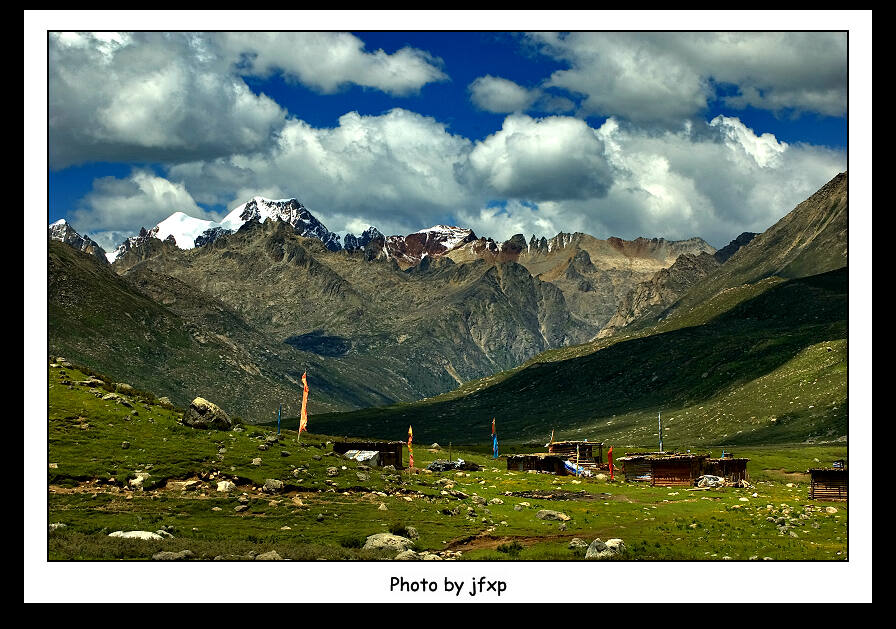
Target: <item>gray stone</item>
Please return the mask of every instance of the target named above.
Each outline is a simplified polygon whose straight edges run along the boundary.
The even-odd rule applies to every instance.
[[[405,550],[396,555],[394,559],[398,561],[415,561],[419,559],[418,554],[412,550]]]
[[[607,559],[619,556],[625,552],[625,546],[623,540],[617,538],[609,539],[606,543],[598,538],[594,540],[588,548],[586,552],[585,558],[598,560]]]
[[[184,424],[194,428],[205,429],[211,428],[221,430],[230,430],[233,426],[233,422],[223,410],[215,404],[201,397],[197,397],[192,402],[183,419]]]
[[[186,560],[195,556],[191,550],[183,550],[179,552],[167,551],[161,551],[156,553],[151,557],[155,561],[171,561]]]
[[[281,492],[284,486],[284,483],[278,479],[266,479],[263,487],[263,491],[269,493],[276,493]]]
[[[408,538],[388,533],[379,533],[368,536],[363,547],[366,550],[377,550],[382,549],[400,552],[410,549],[414,546],[414,542]]]
[[[564,521],[568,521],[572,518],[566,514],[558,511],[550,510],[541,510],[537,512],[536,517],[543,520]]]
[[[255,558],[256,561],[281,561],[284,559],[274,550],[272,550],[267,552],[259,554]]]
[[[588,543],[580,538],[574,538],[569,542],[568,548],[573,549],[586,549],[590,546]]]
[[[107,536],[113,537],[129,539],[156,540],[161,540],[164,538],[159,534],[147,531],[115,531]]]

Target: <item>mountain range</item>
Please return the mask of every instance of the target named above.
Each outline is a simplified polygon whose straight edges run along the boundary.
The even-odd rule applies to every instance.
[[[773,278],[798,278],[846,266],[846,177],[845,172],[763,234],[743,234],[718,252],[700,238],[685,240],[596,238],[583,233],[561,233],[551,239],[515,236],[501,244],[461,227],[439,225],[404,236],[384,236],[374,227],[341,242],[296,199],[271,200],[258,196],[232,210],[219,224],[178,213],[125,242],[109,255],[62,223],[50,226],[48,286],[49,349],[140,387],[163,392],[182,406],[201,393],[252,422],[267,421],[282,400],[286,413],[296,414],[300,375],[307,371],[313,390],[311,414],[366,408],[457,394],[532,365],[557,362],[550,352],[576,357],[601,351],[629,335],[643,335],[663,321],[683,320],[723,294]],[[365,418],[355,428],[373,435],[378,429]],[[352,424],[351,415],[333,415],[341,429]]]
[[[479,432],[484,440],[490,419],[497,416],[512,439],[545,438],[557,427],[560,437],[608,439],[627,445],[657,444],[657,415],[663,415],[665,444],[684,447],[701,443],[745,444],[846,439],[848,427],[847,363],[848,274],[847,270],[848,176],[842,172],[762,234],[740,236],[741,245],[735,252],[725,251],[723,262],[706,253],[681,255],[675,263],[629,291],[611,322],[615,329],[586,343],[545,351],[515,368],[464,384],[453,392],[415,403],[317,417],[317,427],[335,434],[383,434],[399,439],[409,422],[423,441],[436,436],[462,443]]]

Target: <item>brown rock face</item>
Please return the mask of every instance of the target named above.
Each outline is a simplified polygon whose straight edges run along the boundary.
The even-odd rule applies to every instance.
[[[220,430],[230,430],[233,424],[227,414],[219,407],[213,403],[200,397],[196,397],[192,402],[184,417],[184,423],[189,426],[196,428],[205,429],[212,428]]]

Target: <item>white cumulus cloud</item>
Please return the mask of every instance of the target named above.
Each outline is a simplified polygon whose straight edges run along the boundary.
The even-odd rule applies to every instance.
[[[416,93],[427,83],[443,81],[448,78],[441,69],[441,62],[425,51],[407,46],[389,55],[381,49],[371,52],[366,51],[364,41],[349,33],[323,32],[254,32],[250,33],[222,33],[216,36],[216,41],[228,54],[241,62],[240,71],[246,74],[266,76],[279,71],[287,77],[325,93],[333,93],[349,83],[380,90],[393,95],[401,96]]]
[[[79,33],[51,33],[49,37],[49,159],[51,169],[92,161],[182,161],[186,159],[207,159],[236,152],[254,150],[265,144],[284,123],[286,112],[269,97],[254,94],[240,78],[220,71],[220,60],[199,36],[182,33],[139,33],[122,35]]]
[[[611,182],[611,174],[605,158],[603,142],[594,130],[580,119],[558,116],[537,119],[523,114],[514,114],[506,118],[500,131],[477,143],[469,158],[471,179],[499,197],[534,200],[534,201],[591,198],[604,196]]]
[[[568,64],[570,68],[556,71],[545,81],[545,85],[563,89],[582,97],[580,113],[619,117],[640,123],[673,123],[702,112],[718,97],[732,107],[751,106],[772,111],[812,112],[833,116],[845,115],[847,99],[846,32],[785,32],[695,33],[575,32],[566,34],[534,33],[528,37],[542,52]]]

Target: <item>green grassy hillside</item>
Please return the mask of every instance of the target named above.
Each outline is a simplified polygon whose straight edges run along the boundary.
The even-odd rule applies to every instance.
[[[496,417],[504,440],[521,441],[549,436],[552,428],[592,438],[635,445],[655,445],[657,411],[669,416],[666,444],[683,446],[692,443],[752,443],[844,438],[847,425],[846,391],[847,273],[845,268],[814,276],[786,281],[769,281],[724,295],[691,312],[691,321],[681,319],[637,336],[547,352],[518,369],[462,387],[458,392],[422,402],[315,417],[316,427],[327,432],[401,438],[410,423],[424,441],[471,443],[489,438],[491,417]]]
[[[846,456],[846,445],[739,448],[735,454],[750,458],[747,470],[755,486],[748,488],[699,489],[654,487],[603,478],[581,479],[506,470],[506,463],[481,452],[453,449],[453,455],[482,465],[481,471],[432,473],[364,467],[334,453],[328,442],[341,438],[317,434],[297,435],[248,425],[232,431],[190,429],[179,422],[181,413],[159,404],[151,393],[121,392],[112,397],[108,377],[98,387],[81,384],[89,374],[76,368],[50,365],[48,376],[48,560],[150,560],[157,552],[188,552],[193,560],[251,560],[263,552],[294,560],[392,560],[397,551],[362,549],[368,535],[390,532],[407,535],[416,530],[415,551],[444,559],[582,561],[585,549],[570,548],[571,539],[622,538],[628,550],[619,559],[630,561],[685,560],[847,560],[848,504],[808,501],[806,469]],[[418,440],[413,449],[418,469],[437,458],[447,459],[445,450],[432,450]],[[113,531],[164,531],[160,539],[146,540],[109,537]],[[537,518],[539,510],[558,510],[570,518],[564,523]],[[233,484],[227,491],[217,489],[223,480]]]

